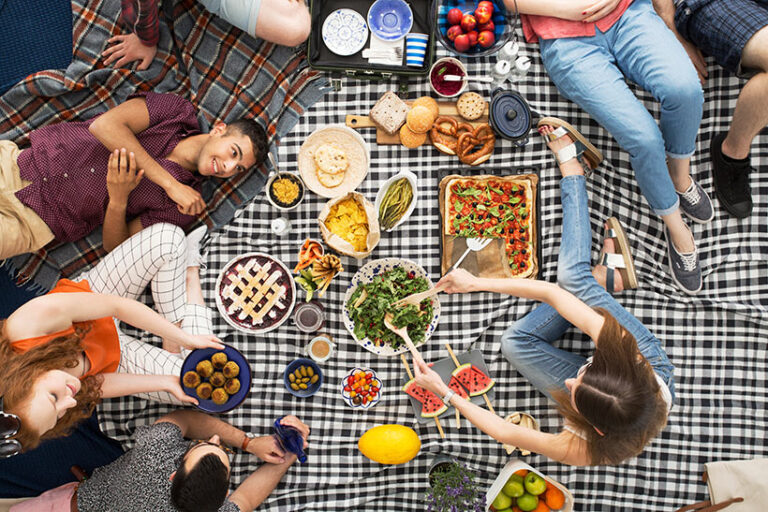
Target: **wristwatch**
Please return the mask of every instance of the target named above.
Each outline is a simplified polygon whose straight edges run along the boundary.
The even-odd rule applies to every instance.
[[[449,391],[442,398],[443,403],[446,405],[450,405],[450,401],[453,396],[456,395],[454,391],[449,389]]]

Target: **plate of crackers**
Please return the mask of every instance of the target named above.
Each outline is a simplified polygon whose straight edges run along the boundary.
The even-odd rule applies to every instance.
[[[305,140],[300,149],[298,159],[299,172],[307,187],[320,196],[327,198],[335,198],[354,191],[367,175],[370,159],[369,149],[363,138],[355,131],[343,125],[330,125],[316,130]]]

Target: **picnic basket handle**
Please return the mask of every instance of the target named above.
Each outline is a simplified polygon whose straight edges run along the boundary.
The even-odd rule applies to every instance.
[[[734,503],[744,502],[744,498],[740,497],[735,497],[721,503],[713,505],[709,499],[679,508],[676,512],[715,512],[723,509]]]

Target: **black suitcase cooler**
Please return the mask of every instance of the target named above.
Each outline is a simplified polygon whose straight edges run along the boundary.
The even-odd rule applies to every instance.
[[[367,13],[374,0],[312,0],[310,6],[312,22],[307,51],[309,65],[314,69],[330,72],[332,84],[336,90],[340,90],[342,76],[359,79],[386,80],[396,75],[402,79],[400,89],[407,89],[407,77],[427,74],[434,60],[435,39],[431,0],[407,0],[413,14],[414,22],[410,32],[430,34],[424,64],[418,68],[405,66],[405,44],[404,40],[402,65],[396,66],[370,63],[362,57],[362,51],[370,47],[370,39],[375,36],[369,31],[368,40],[362,50],[350,56],[339,56],[329,50],[322,41],[322,25],[326,18],[334,11],[341,8],[353,9],[362,15],[367,25]]]

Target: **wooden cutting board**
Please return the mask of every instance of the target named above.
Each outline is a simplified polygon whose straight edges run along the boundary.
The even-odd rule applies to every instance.
[[[400,144],[400,139],[398,133],[391,135],[377,127],[373,121],[366,115],[356,115],[348,114],[345,121],[346,125],[354,129],[371,128],[376,128],[376,140],[377,144]],[[459,116],[455,102],[442,101],[438,101],[439,113],[440,116],[448,116],[453,117],[460,122],[468,122]],[[478,119],[469,123],[475,126],[488,123],[488,104],[486,101],[486,108],[482,116]],[[410,105],[413,102],[405,102]]]

